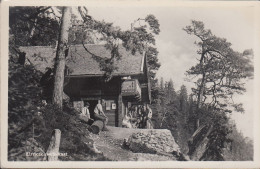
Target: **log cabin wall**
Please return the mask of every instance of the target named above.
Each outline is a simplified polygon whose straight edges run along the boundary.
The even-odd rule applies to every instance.
[[[65,86],[64,90],[66,94],[70,96],[72,102],[73,101],[80,101],[89,102],[90,106],[89,110],[92,118],[94,113],[93,111],[97,102],[100,98],[102,101],[102,106],[105,113],[108,117],[109,118],[108,125],[113,126],[122,126],[123,107],[122,96],[120,95],[121,89],[121,79],[120,77],[116,77],[112,79],[108,82],[104,82],[104,80],[100,77],[80,77],[76,78],[70,78],[68,84]]]

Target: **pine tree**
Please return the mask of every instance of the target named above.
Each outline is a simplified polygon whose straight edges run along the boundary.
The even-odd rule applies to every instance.
[[[211,107],[218,111],[232,112],[231,111],[228,106],[237,107],[238,105],[233,103],[232,96],[236,93],[241,93],[245,91],[244,85],[241,80],[244,79],[249,78],[253,76],[253,68],[251,58],[244,54],[234,51],[231,47],[231,43],[227,42],[227,40],[223,38],[220,38],[212,34],[210,30],[204,28],[204,23],[199,21],[192,21],[191,25],[184,28],[187,33],[196,36],[200,41],[196,43],[199,48],[197,52],[199,55],[199,61],[196,65],[191,67],[187,72],[189,76],[198,77],[195,83],[196,87],[192,89],[196,97],[197,105],[197,127],[199,127],[200,119],[201,115],[200,110],[203,106],[205,104],[209,103],[207,107]]]
[[[187,126],[188,120],[189,117],[187,116],[189,115],[188,110],[188,98],[186,86],[182,85],[179,91],[178,92],[178,98],[179,110],[181,114],[182,115],[180,115],[183,121],[182,126],[183,127],[185,127],[185,129],[188,125]]]
[[[164,80],[162,76],[160,79],[160,90],[163,91],[164,89]]]
[[[195,83],[196,87],[191,90],[196,98],[195,116],[196,120],[196,130],[203,124],[210,126],[208,131],[211,131],[208,136],[209,140],[207,145],[207,149],[201,159],[219,160],[223,160],[222,152],[223,144],[228,141],[227,136],[231,129],[226,125],[228,122],[228,117],[227,113],[232,113],[231,106],[237,111],[243,111],[241,104],[235,104],[232,98],[234,94],[242,94],[245,90],[243,80],[253,77],[253,72],[254,70],[251,59],[247,51],[243,53],[235,51],[231,48],[231,43],[224,38],[220,38],[212,34],[211,30],[205,29],[203,22],[197,21],[192,21],[191,25],[184,28],[184,29],[188,34],[193,35],[198,38],[199,42],[195,42],[199,49],[197,52],[199,55],[198,63],[190,68],[187,72],[188,75],[192,77],[196,77]]]

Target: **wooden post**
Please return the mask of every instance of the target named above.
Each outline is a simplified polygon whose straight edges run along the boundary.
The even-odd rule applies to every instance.
[[[51,139],[50,144],[47,151],[48,161],[58,161],[59,151],[60,142],[61,136],[61,131],[59,129],[55,129],[52,134],[52,138]]]

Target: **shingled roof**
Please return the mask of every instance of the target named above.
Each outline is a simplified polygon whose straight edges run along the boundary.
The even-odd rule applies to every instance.
[[[82,45],[75,45],[70,47],[69,54],[67,58],[67,65],[72,71],[71,76],[90,75],[101,75],[105,73],[100,70],[99,63],[86,51]],[[27,47],[19,47],[20,50],[26,53],[26,56],[35,67],[40,71],[45,72],[46,67],[53,67],[56,51],[56,49],[50,46],[29,46]],[[139,74],[143,73],[144,60],[144,56],[137,52],[134,56],[128,51],[125,50],[121,45],[119,48],[119,52],[122,56],[121,60],[116,61],[116,66],[119,68],[112,73],[115,75],[128,75]],[[103,45],[85,45],[90,52],[98,56],[103,57],[110,57],[110,51],[106,49]]]

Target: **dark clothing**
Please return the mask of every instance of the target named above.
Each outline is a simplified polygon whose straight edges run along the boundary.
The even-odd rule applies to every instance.
[[[95,120],[100,120],[104,122],[108,119],[104,116],[99,114],[97,114],[95,112],[94,116]]]
[[[95,120],[99,120],[103,121],[103,125],[104,123],[103,127],[104,125],[103,130],[107,130],[106,126],[108,121],[108,118],[103,115],[98,114],[94,113],[94,118]]]

